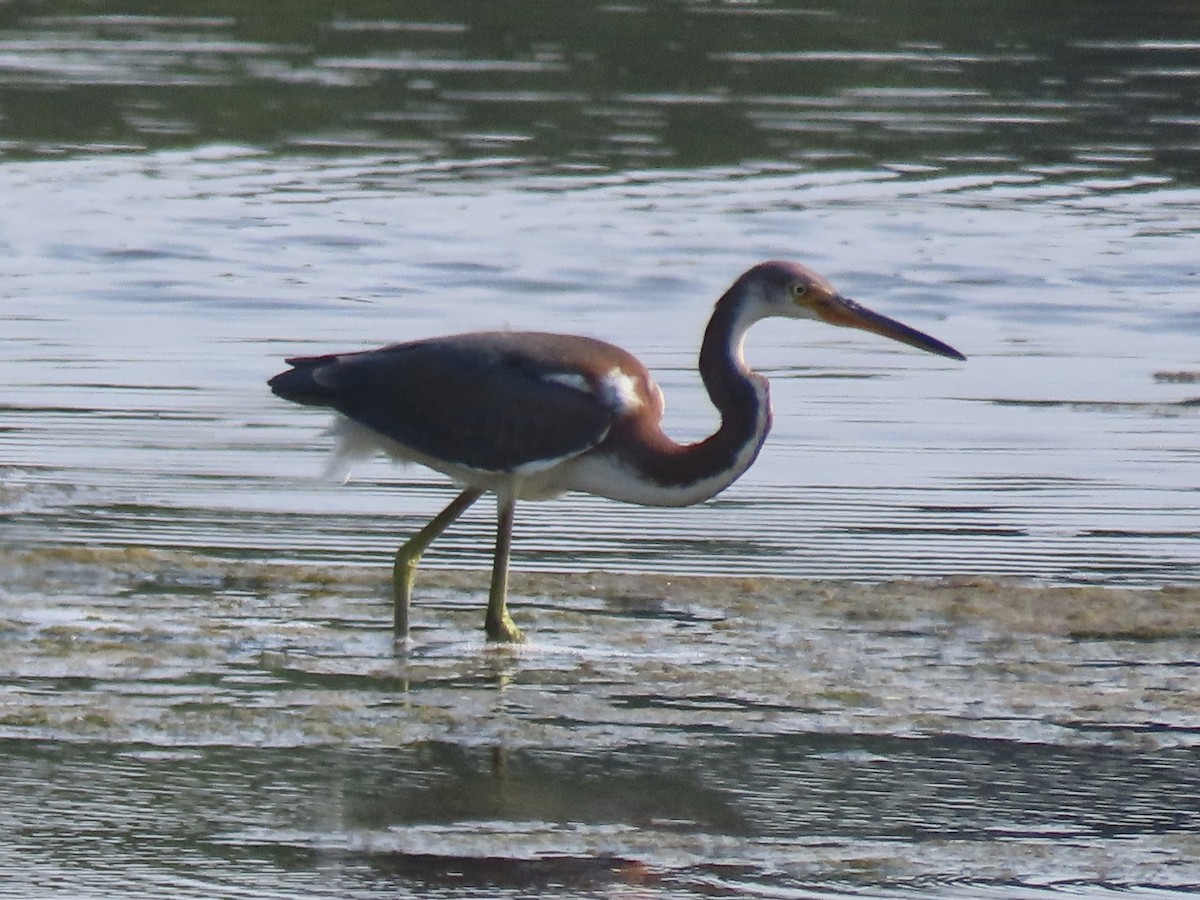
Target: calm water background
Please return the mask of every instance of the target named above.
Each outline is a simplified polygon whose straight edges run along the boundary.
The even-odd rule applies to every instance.
[[[368,463],[346,487],[322,481],[324,419],[271,398],[263,383],[287,355],[349,349],[465,329],[507,327],[575,331],[615,341],[638,353],[661,379],[672,433],[691,440],[714,426],[693,362],[710,303],[748,264],[775,256],[807,262],[859,300],[956,345],[971,361],[953,364],[863,335],[798,323],[762,325],[749,338],[749,358],[772,379],[777,425],[755,469],[716,501],[694,510],[651,511],[576,496],[520,508],[514,560],[517,569],[807,576],[868,581],[900,576],[1009,575],[1056,584],[1156,585],[1200,582],[1200,284],[1200,14],[1193,3],[910,3],[570,3],[359,3],[333,14],[320,4],[148,3],[7,3],[0,8],[0,521],[4,545],[33,551],[64,546],[182,548],[229,560],[386,563],[397,542],[453,495],[438,476]],[[275,760],[232,749],[234,757],[77,742],[56,730],[34,745],[13,728],[6,758],[23,784],[86,783],[106,798],[114,779],[187,769],[233,806],[257,789],[253,767],[296,769],[292,788],[309,797],[331,769],[357,797],[369,770],[403,780],[490,767],[486,753],[450,743],[379,758],[308,747]],[[650,781],[675,768],[712,769],[717,791],[771,796],[774,782],[739,784],[728,772],[768,755],[789,772],[820,733],[744,746],[733,740],[699,759],[647,750],[645,734],[604,755],[578,747],[578,766],[632,766]],[[746,883],[636,888],[653,896],[743,890],[803,897],[846,874],[797,880],[758,845],[750,856],[709,848],[744,874]],[[484,503],[429,552],[430,566],[486,566],[492,513]],[[1179,885],[1149,867],[1106,880],[1079,862],[1000,880],[1004,893],[1051,883]],[[964,873],[933,857],[891,890],[943,891]],[[902,758],[888,734],[836,745],[833,758]],[[329,850],[303,815],[303,841],[269,840],[285,874],[294,855]],[[251,841],[233,881],[265,894],[301,889],[299,881],[255,879]],[[545,838],[567,856],[620,840],[601,829]],[[410,873],[375,874],[337,892],[407,891]],[[129,868],[92,862],[96,896],[117,894]],[[950,742],[925,749],[971,768],[992,749]],[[574,757],[550,757],[540,777],[568,786],[580,777]],[[92,689],[52,676],[37,688],[89,704]],[[738,827],[696,814],[700,832],[731,840]],[[1129,757],[1134,780],[1178,760]],[[905,829],[855,832],[864,841],[907,842]],[[482,860],[470,828],[426,838],[466,844]],[[764,833],[794,834],[758,805]],[[605,893],[585,870],[570,890]],[[848,880],[852,890],[888,884],[884,876]],[[212,800],[172,785],[200,810]]]

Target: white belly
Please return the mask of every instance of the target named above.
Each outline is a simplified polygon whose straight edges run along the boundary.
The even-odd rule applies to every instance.
[[[446,475],[455,482],[515,499],[536,500],[551,499],[569,491],[578,491],[619,501],[652,506],[681,507],[703,502],[726,488],[748,468],[757,454],[760,443],[749,443],[744,446],[731,467],[714,475],[683,484],[659,485],[625,464],[617,457],[595,450],[557,459],[537,460],[508,473],[478,469],[426,456],[339,414],[329,430],[338,440],[325,474],[347,480],[354,462],[382,453],[397,462],[419,464]]]

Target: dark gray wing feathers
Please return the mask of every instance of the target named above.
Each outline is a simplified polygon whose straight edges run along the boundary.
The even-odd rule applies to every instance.
[[[330,407],[376,432],[424,455],[487,471],[510,472],[521,466],[583,453],[604,439],[616,414],[591,393],[549,378],[565,371],[557,361],[521,351],[509,341],[463,337],[414,342],[367,352],[287,360],[294,368],[270,380],[274,393],[296,402]]]

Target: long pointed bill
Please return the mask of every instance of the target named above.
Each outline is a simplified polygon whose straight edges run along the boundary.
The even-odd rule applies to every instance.
[[[950,346],[922,332],[881,314],[875,312],[850,299],[838,295],[819,305],[818,312],[825,321],[831,324],[862,329],[938,355],[958,360],[966,360],[965,356]]]

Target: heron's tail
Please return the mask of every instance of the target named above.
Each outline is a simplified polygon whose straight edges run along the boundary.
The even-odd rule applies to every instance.
[[[333,398],[330,389],[320,381],[318,374],[323,367],[336,362],[338,357],[332,355],[316,357],[298,357],[285,360],[292,368],[276,375],[268,380],[268,384],[274,394],[284,399],[304,405],[319,406],[330,406]]]

